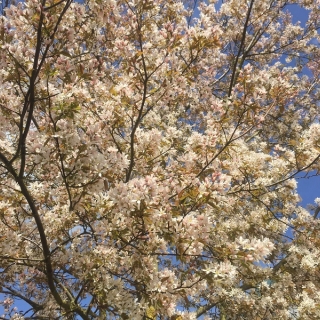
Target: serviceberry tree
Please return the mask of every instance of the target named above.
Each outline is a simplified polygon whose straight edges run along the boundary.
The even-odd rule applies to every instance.
[[[3,13],[0,19],[0,223],[0,285],[5,313],[0,319],[130,319],[134,320],[235,319],[320,319],[320,271],[320,224],[317,209],[308,211],[299,206],[296,175],[318,174],[320,168],[319,79],[320,50],[319,45],[320,10],[319,1],[305,0],[228,0],[224,1],[140,0],[28,0],[3,3]],[[293,4],[308,10],[309,18],[305,26],[293,22],[289,10]]]

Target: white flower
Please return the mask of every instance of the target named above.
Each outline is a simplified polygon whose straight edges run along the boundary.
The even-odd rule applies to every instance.
[[[316,197],[314,201],[317,206],[320,206],[320,199],[318,196],[317,199]]]

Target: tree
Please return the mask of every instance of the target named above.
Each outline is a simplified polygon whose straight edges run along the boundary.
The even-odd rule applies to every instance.
[[[0,319],[222,319],[319,319],[320,309],[318,262],[320,258],[320,224],[316,213],[299,207],[296,174],[318,174],[320,168],[319,81],[319,41],[320,11],[318,1],[233,0],[214,3],[172,0],[95,0],[80,2],[69,0],[28,0],[14,4],[8,2],[0,23],[0,168],[1,182],[0,205],[0,285],[5,313]],[[288,7],[297,2],[310,13],[305,26],[293,22]],[[14,306],[19,299],[29,306],[19,311]]]

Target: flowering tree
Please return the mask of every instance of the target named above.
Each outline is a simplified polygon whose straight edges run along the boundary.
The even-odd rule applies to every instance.
[[[309,212],[300,207],[295,176],[299,173],[317,172],[320,168],[319,81],[319,42],[320,13],[318,1],[260,0],[232,0],[218,3],[202,1],[158,0],[90,0],[78,3],[71,0],[27,0],[22,3],[8,3],[0,22],[0,168],[1,182],[0,205],[0,285],[5,313],[0,319],[180,319],[320,319],[320,275],[317,267],[320,257],[320,224],[317,210]],[[309,10],[309,19],[305,26],[293,23],[288,8],[294,2]]]

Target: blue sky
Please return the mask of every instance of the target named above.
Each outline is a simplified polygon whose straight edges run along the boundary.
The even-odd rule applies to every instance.
[[[306,207],[308,203],[309,204],[314,204],[314,200],[316,197],[320,197],[320,177],[318,176],[314,176],[314,174],[310,173],[308,178],[301,178],[297,179],[298,183],[298,191],[302,199],[301,203],[299,204],[304,207]],[[302,176],[304,175],[299,175]]]

